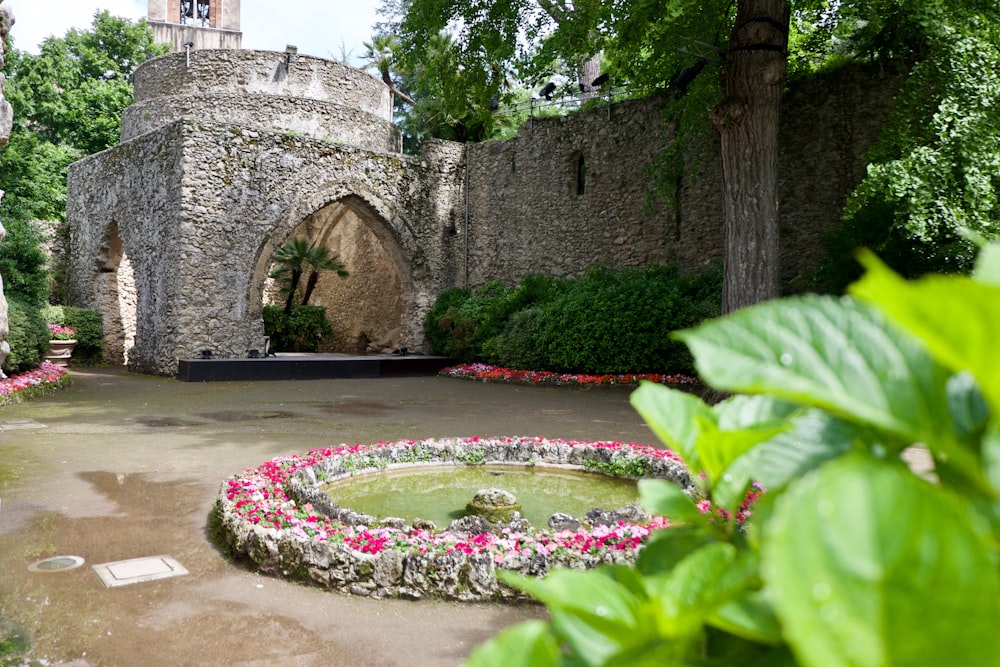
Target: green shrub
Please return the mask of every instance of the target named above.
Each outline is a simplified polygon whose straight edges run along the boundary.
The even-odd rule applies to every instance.
[[[452,336],[450,325],[450,319],[442,323],[442,318],[449,314],[451,309],[460,307],[470,296],[467,290],[460,288],[454,288],[440,293],[437,298],[433,307],[428,311],[424,321],[424,328],[434,354],[445,354]]]
[[[514,314],[550,300],[561,291],[564,282],[548,276],[528,275],[515,287],[509,287],[502,281],[497,280],[484,283],[471,293],[461,289],[449,290],[441,294],[425,320],[425,329],[435,352],[468,361],[484,358],[488,353],[483,350],[490,340],[502,334]]]
[[[8,310],[9,332],[6,338],[11,350],[4,367],[6,373],[19,373],[38,367],[47,349],[50,336],[46,322],[38,308],[24,303],[17,299],[8,299]]]
[[[71,364],[95,364],[100,362],[102,357],[103,333],[103,327],[100,314],[89,308],[55,305],[49,305],[42,309],[42,314],[45,321],[76,329],[75,337],[78,342],[74,349],[71,359]]]
[[[502,334],[488,340],[483,347],[483,358],[489,363],[510,368],[533,370],[545,370],[548,366],[548,359],[543,348],[541,335],[544,323],[543,313],[540,307],[534,307],[514,313]]]
[[[594,373],[619,373],[661,371],[675,373],[693,373],[691,357],[684,345],[667,337],[671,331],[691,326],[709,317],[718,315],[721,290],[721,273],[717,268],[694,277],[680,276],[674,267],[658,266],[640,270],[629,269],[611,270],[600,268],[589,271],[568,290],[542,307],[543,329],[533,342],[536,348],[544,349],[547,357],[545,370]]]
[[[320,306],[294,306],[290,314],[285,314],[282,307],[268,303],[263,309],[263,316],[266,335],[270,337],[270,348],[276,352],[316,352],[322,343],[332,337],[334,332],[327,318],[326,309]]]
[[[435,352],[467,361],[481,360],[508,367],[574,372],[599,373],[645,372],[659,370],[680,373],[691,372],[691,357],[684,346],[667,338],[669,331],[687,327],[719,314],[722,274],[718,267],[694,276],[680,276],[673,267],[659,266],[641,270],[593,268],[577,281],[530,275],[514,288],[495,280],[478,287],[471,295],[465,289],[442,292],[424,325]]]
[[[0,245],[0,273],[4,281],[4,291],[8,299],[15,299],[25,304],[41,307],[45,304],[49,289],[49,276],[45,267],[47,260],[38,232],[27,222],[13,219],[5,221],[7,233],[6,237]]]

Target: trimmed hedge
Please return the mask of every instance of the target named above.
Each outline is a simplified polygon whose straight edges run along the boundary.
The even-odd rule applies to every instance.
[[[23,372],[38,367],[48,347],[50,333],[40,309],[16,299],[8,299],[8,314],[9,332],[6,338],[11,350],[4,366],[4,371],[11,374]]]
[[[655,372],[693,373],[693,363],[685,345],[668,339],[670,331],[689,327],[719,314],[722,274],[718,267],[696,276],[681,276],[674,267],[656,266],[643,269],[624,269],[593,268],[576,281],[531,275],[514,288],[497,281],[487,283],[470,293],[457,289],[442,293],[424,324],[435,352],[467,361],[482,361],[512,368],[598,374]]]

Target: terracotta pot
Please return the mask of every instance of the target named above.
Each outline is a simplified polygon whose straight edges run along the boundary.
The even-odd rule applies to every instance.
[[[58,366],[67,366],[73,350],[77,342],[75,339],[65,340],[56,340],[54,339],[49,341],[49,349],[42,359]]]

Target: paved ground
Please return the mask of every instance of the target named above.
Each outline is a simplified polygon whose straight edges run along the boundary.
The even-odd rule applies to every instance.
[[[628,403],[628,392],[620,388],[581,389],[499,385],[433,377],[423,378],[257,383],[192,383],[130,375],[119,370],[73,371],[74,387],[50,397],[0,409],[0,461],[0,608],[34,633],[34,656],[80,665],[228,665],[447,666],[460,664],[474,646],[507,625],[543,614],[541,608],[360,599],[260,576],[225,560],[206,539],[205,525],[214,497],[224,477],[281,454],[301,453],[320,445],[445,436],[519,435],[654,442],[654,438]],[[190,571],[190,575],[106,590],[90,564],[161,554],[173,556]],[[30,573],[26,567],[38,559],[58,555],[80,555],[86,566],[60,573]]]

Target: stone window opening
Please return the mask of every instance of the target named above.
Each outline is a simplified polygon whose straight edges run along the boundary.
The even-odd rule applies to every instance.
[[[587,169],[586,160],[582,154],[577,157],[576,172],[576,192],[577,196],[582,196],[586,194],[586,183]]]
[[[207,28],[210,24],[210,0],[181,0],[180,5],[180,23],[183,25],[199,25]]]

